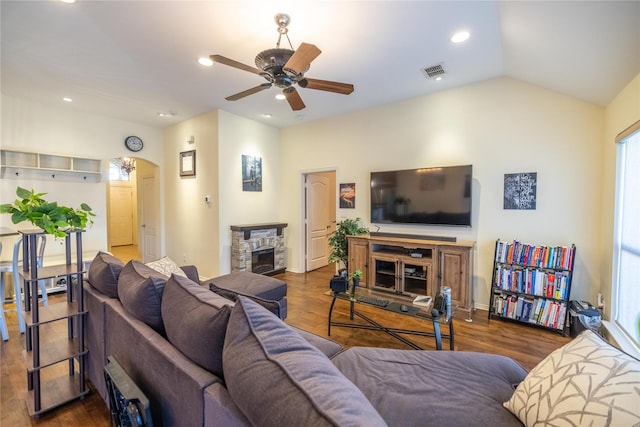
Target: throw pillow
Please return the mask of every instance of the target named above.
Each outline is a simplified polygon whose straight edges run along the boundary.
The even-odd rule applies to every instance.
[[[131,315],[145,323],[164,336],[164,328],[161,313],[161,308],[162,294],[168,277],[145,265],[137,261],[133,260],[124,266],[118,280],[118,296],[124,307]]]
[[[218,376],[223,378],[222,361],[223,347],[227,326],[233,303],[186,278],[173,274],[166,284],[163,294],[161,312],[168,340],[179,350],[192,361]]]
[[[169,277],[173,274],[184,277],[188,277],[184,272],[173,260],[168,257],[164,257],[158,260],[146,263],[147,266]]]
[[[118,297],[117,289],[118,279],[124,264],[121,260],[108,253],[100,251],[91,262],[88,273],[88,280],[91,286],[113,299]]]
[[[243,296],[251,299],[265,308],[277,316],[282,319],[282,317],[279,302],[267,300],[256,296],[246,294],[228,289],[220,288],[213,283],[209,283],[209,289],[213,292],[225,298],[235,302],[237,301],[238,296]]]
[[[272,426],[295,425],[331,426],[355,425],[382,426],[387,425],[359,389],[341,374],[326,356],[307,342],[294,330],[257,303],[239,295],[238,301],[232,310],[227,331],[223,353],[223,365],[227,387],[234,401],[253,425]]]
[[[553,352],[537,365],[518,386],[512,397],[503,405],[515,415],[527,426],[551,425],[574,426],[631,426],[640,424],[640,362],[609,344],[590,330],[585,330],[575,339]]]

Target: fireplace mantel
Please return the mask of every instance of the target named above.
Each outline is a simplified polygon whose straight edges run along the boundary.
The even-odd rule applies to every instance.
[[[231,230],[244,232],[244,240],[249,240],[251,231],[256,230],[260,230],[271,229],[276,228],[278,236],[282,236],[283,228],[287,227],[288,223],[261,223],[259,224],[231,225]]]

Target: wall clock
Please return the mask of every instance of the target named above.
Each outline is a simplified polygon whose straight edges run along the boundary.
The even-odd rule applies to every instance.
[[[127,149],[134,152],[138,152],[142,150],[143,146],[143,141],[137,136],[129,136],[125,139],[124,143]]]

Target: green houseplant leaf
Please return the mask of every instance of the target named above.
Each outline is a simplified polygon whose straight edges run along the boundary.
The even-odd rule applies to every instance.
[[[76,209],[64,206],[60,206],[55,202],[49,202],[41,197],[48,193],[37,193],[33,190],[28,190],[18,186],[16,193],[19,199],[15,200],[13,204],[4,204],[0,205],[0,214],[11,214],[11,221],[16,224],[27,221],[40,228],[56,237],[65,237],[67,232],[73,230],[84,230],[88,224],[92,226],[94,214],[90,206],[85,203],[81,204],[80,208]]]
[[[328,239],[328,242],[332,249],[328,261],[331,262],[342,262],[347,268],[348,264],[348,244],[347,235],[358,235],[368,233],[369,229],[360,225],[361,218],[357,218],[355,219],[345,219],[337,223],[335,230]]]

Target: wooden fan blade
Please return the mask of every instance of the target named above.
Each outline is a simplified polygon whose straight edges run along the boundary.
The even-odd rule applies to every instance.
[[[227,97],[225,99],[229,101],[235,101],[241,99],[245,97],[259,92],[269,88],[271,87],[271,83],[264,83],[260,85],[255,87],[235,94]]]
[[[210,59],[215,62],[236,68],[241,70],[246,71],[253,73],[258,74],[262,73],[263,71],[257,68],[249,66],[234,60],[225,57],[220,55],[210,55]]]
[[[305,105],[296,89],[292,87],[282,90],[292,110],[296,111],[304,109]]]
[[[322,51],[314,45],[306,43],[302,43],[298,49],[294,53],[283,67],[283,69],[292,70],[297,74],[302,73],[310,64]]]
[[[342,94],[348,95],[354,91],[354,86],[351,84],[308,78],[304,78],[298,82],[298,85],[304,88],[327,91]]]

